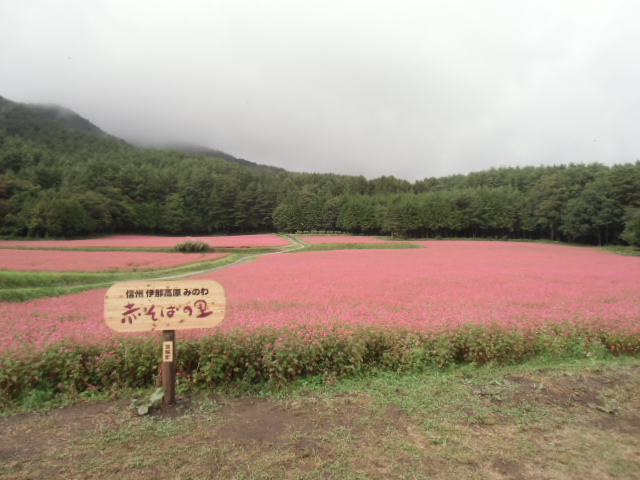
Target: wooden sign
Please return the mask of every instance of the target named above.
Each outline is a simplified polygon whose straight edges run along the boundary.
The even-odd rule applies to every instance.
[[[147,281],[123,282],[113,285],[107,292],[104,303],[105,323],[113,330],[120,332],[129,332],[177,330],[214,327],[223,320],[226,307],[226,297],[223,287],[217,282],[210,280],[186,280],[182,281]]]

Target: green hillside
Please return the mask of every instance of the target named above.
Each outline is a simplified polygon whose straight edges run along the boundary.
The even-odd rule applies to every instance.
[[[288,172],[278,168],[260,165],[206,147],[183,145],[167,150],[137,148],[108,134],[79,115],[61,107],[24,105],[0,97],[0,235],[24,237],[65,237],[119,233],[138,233],[188,235],[266,232],[327,231],[419,237],[460,237],[553,240],[595,244],[640,243],[640,162],[609,167],[601,164],[492,169],[480,172],[410,182],[387,175],[370,181],[361,176]]]

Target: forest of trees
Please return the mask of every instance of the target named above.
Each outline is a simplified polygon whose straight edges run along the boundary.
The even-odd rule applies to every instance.
[[[640,245],[640,161],[609,167],[601,164],[504,168],[440,178],[429,178],[412,183],[389,176],[368,180],[361,176],[295,173],[238,160],[162,150],[136,148],[105,134],[89,123],[90,128],[72,128],[34,108],[0,98],[0,235],[28,237],[68,237],[115,233],[135,233],[189,235],[263,232],[332,231],[426,238],[455,237],[547,239],[597,245],[624,243]]]

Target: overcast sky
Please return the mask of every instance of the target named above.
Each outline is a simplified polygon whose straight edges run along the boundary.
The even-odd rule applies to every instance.
[[[636,161],[640,156],[640,1],[590,0],[342,0],[338,1],[270,0],[0,0],[0,96],[19,102],[60,104],[77,112],[107,132],[125,139],[149,142],[186,141],[218,149],[242,158],[295,171],[340,173],[373,178],[388,174],[411,181],[504,166],[603,162],[609,165]]]

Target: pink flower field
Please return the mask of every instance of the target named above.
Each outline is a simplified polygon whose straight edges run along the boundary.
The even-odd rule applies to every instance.
[[[424,330],[437,330],[467,323],[495,323],[511,326],[525,326],[567,320],[574,322],[603,321],[615,328],[640,330],[640,258],[620,256],[588,248],[536,244],[495,242],[422,242],[424,249],[394,250],[359,250],[299,253],[264,257],[252,263],[205,276],[219,282],[227,289],[230,308],[228,325],[278,325],[306,322],[318,323],[335,322],[374,324]]]
[[[379,239],[374,237],[364,236],[338,235],[336,236],[310,236],[300,237],[300,240],[310,244],[339,243],[388,243],[388,241]]]
[[[198,254],[176,253],[136,252],[119,251],[115,252],[97,252],[75,251],[0,249],[0,269],[39,271],[70,271],[97,272],[121,270],[155,269],[159,268],[174,267],[191,263],[214,260],[229,255],[225,253]]]
[[[361,324],[435,332],[465,324],[496,324],[512,327],[534,327],[563,321],[606,325],[611,331],[640,332],[640,258],[620,256],[590,248],[505,242],[423,242],[424,249],[392,250],[355,250],[264,255],[253,262],[201,276],[220,282],[226,289],[228,305],[227,316],[218,329],[223,331],[238,330],[249,332],[266,327],[287,327],[299,325]],[[122,335],[110,331],[103,322],[104,289],[51,299],[42,299],[21,304],[0,303],[1,349],[30,345],[41,346],[62,339],[103,342]],[[206,335],[216,330],[178,331],[178,338]]]
[[[189,240],[193,240],[206,242],[212,247],[273,247],[289,245],[289,241],[277,235],[268,234],[260,235],[220,236],[190,237],[131,236],[123,235],[96,239],[74,240],[41,240],[7,241],[0,240],[0,247],[13,247],[72,248],[95,247],[150,248],[171,248],[179,243]]]

